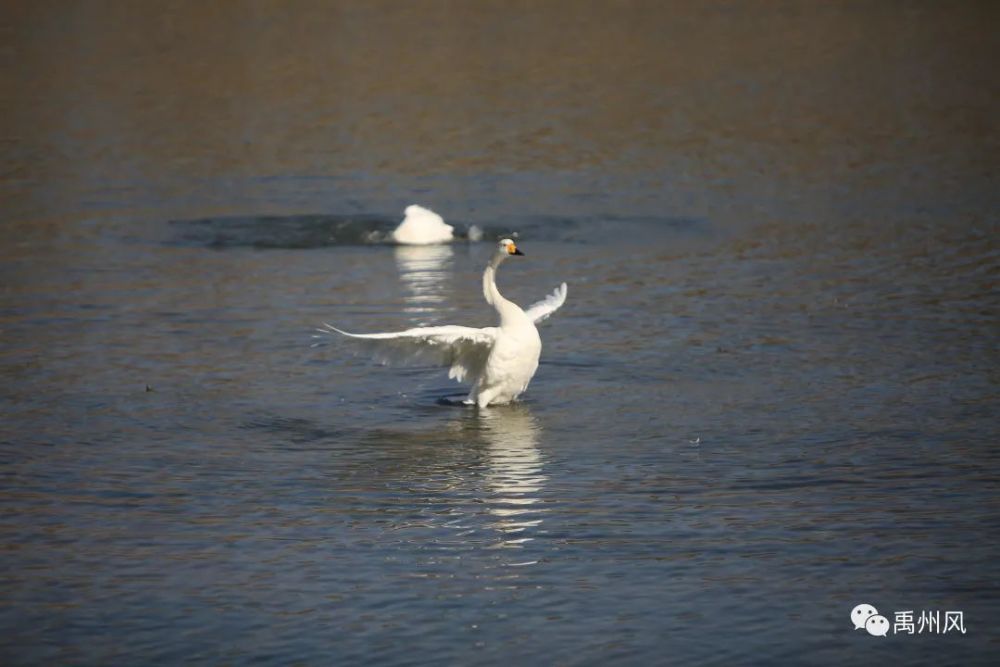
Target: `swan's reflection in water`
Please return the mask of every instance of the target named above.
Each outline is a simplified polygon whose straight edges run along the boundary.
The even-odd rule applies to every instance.
[[[501,534],[500,547],[519,547],[533,539],[531,534],[543,521],[544,508],[538,506],[547,477],[543,473],[543,458],[538,448],[540,426],[529,410],[521,405],[480,411],[478,416],[487,448],[486,489],[489,495],[484,499],[492,518],[491,527]]]
[[[402,284],[406,287],[408,293],[404,310],[417,325],[427,324],[434,314],[440,311],[444,302],[450,262],[453,256],[453,249],[448,245],[441,244],[421,246],[396,246],[395,256]]]
[[[441,408],[425,409],[428,417],[436,412],[444,419],[427,424],[422,430],[411,425],[366,431],[356,459],[341,460],[337,492],[348,512],[359,506],[356,529],[378,533],[380,543],[397,546],[409,558],[416,554],[410,575],[416,577],[454,575],[449,565],[479,551],[489,569],[528,566],[538,563],[547,542],[545,524],[552,520],[546,490],[550,481],[546,471],[543,425],[525,405],[481,409],[448,407],[449,415],[440,415]]]

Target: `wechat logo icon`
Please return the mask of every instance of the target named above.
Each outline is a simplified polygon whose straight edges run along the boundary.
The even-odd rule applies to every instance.
[[[855,630],[862,629],[866,630],[870,635],[885,637],[890,629],[888,619],[884,616],[880,615],[875,607],[869,604],[859,604],[853,608],[850,615]]]

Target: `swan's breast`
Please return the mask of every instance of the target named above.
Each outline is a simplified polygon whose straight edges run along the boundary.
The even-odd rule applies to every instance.
[[[530,324],[525,327],[501,328],[487,364],[490,380],[494,383],[509,383],[520,386],[530,380],[537,368],[541,349],[541,341],[536,328]]]

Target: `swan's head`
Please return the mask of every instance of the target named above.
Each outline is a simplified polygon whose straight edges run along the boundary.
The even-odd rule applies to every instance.
[[[498,253],[505,256],[514,255],[518,255],[523,256],[524,254],[521,250],[517,248],[513,240],[506,238],[498,242]]]

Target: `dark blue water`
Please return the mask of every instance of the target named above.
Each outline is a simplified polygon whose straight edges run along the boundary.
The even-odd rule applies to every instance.
[[[5,122],[0,259],[0,583],[0,656],[5,664],[869,664],[994,664],[998,651],[998,269],[995,105],[979,61],[996,43],[980,31],[991,9],[943,10],[891,3],[881,7],[715,9],[588,6],[585,11],[517,14],[489,4],[416,13],[405,7],[323,9],[295,14],[262,5],[246,12],[77,10],[64,16],[26,5],[11,12],[4,96],[21,102]],[[493,325],[478,282],[495,236],[515,232],[526,256],[504,264],[498,281],[506,297],[527,306],[566,280],[570,298],[543,326],[542,364],[522,403],[478,411],[440,402],[462,390],[436,368],[379,366],[343,340],[312,337],[321,321],[357,331],[383,331],[427,324]],[[464,237],[473,225],[485,230],[485,241],[400,249],[383,242],[410,202],[437,209]],[[877,637],[852,627],[850,611],[869,602],[893,623],[896,611],[962,611],[966,631]],[[428,31],[426,52],[405,44],[417,28]]]

